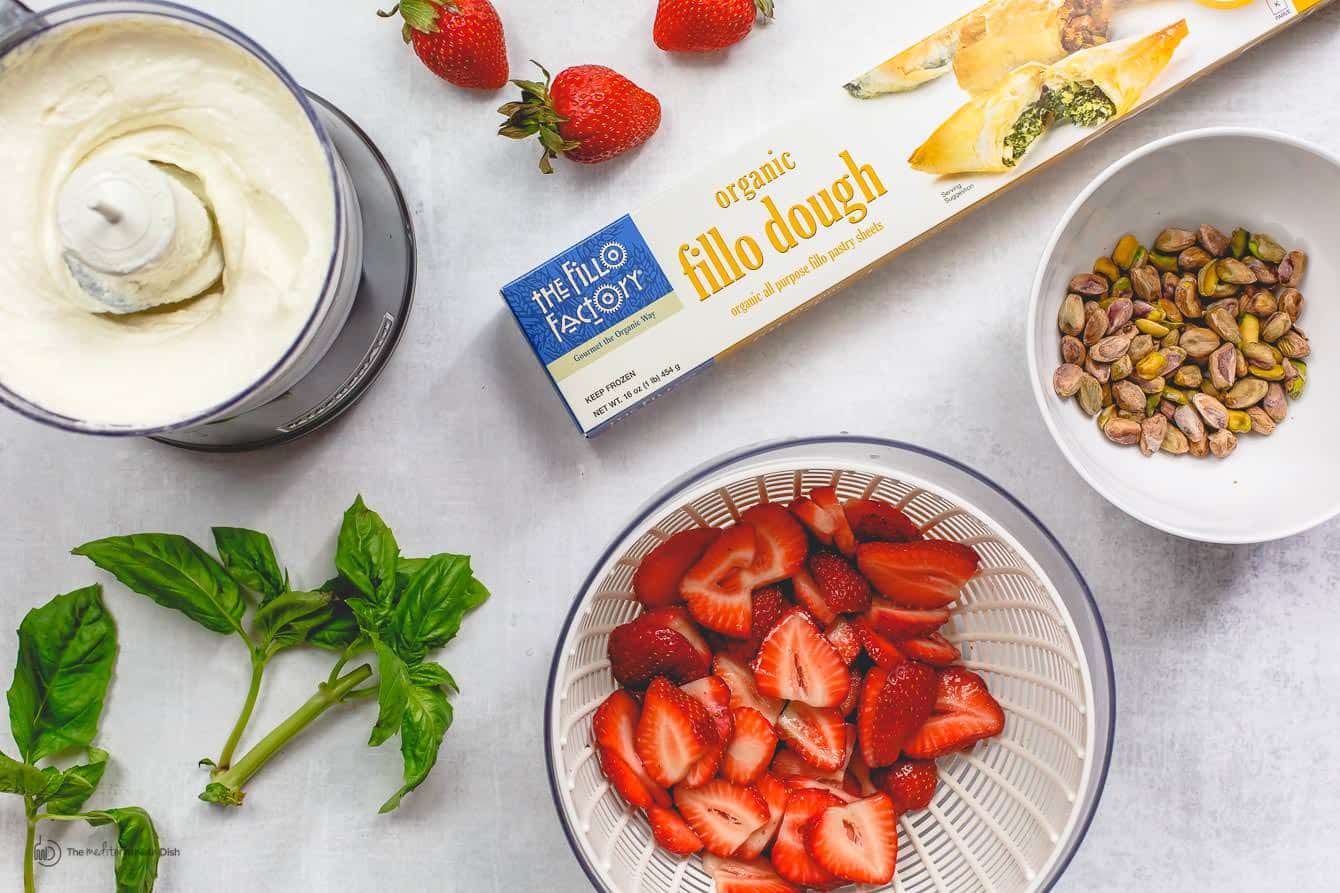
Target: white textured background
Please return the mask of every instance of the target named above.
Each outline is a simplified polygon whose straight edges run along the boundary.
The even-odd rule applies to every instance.
[[[437,771],[395,816],[377,817],[376,808],[399,783],[399,753],[366,748],[370,706],[332,716],[253,781],[243,810],[220,812],[194,800],[205,779],[194,760],[217,751],[243,696],[248,668],[242,648],[111,584],[107,599],[119,622],[122,652],[100,739],[114,760],[94,805],[144,804],[179,855],[161,864],[161,891],[319,890],[580,891],[587,888],[551,808],[543,766],[542,707],[550,652],[571,597],[608,539],[652,492],[693,465],[748,442],[792,434],[854,431],[911,440],[966,461],[1014,492],[1060,535],[1099,596],[1116,658],[1119,716],[1112,774],[1099,815],[1061,890],[1334,890],[1340,871],[1337,719],[1340,525],[1260,548],[1221,548],[1176,541],[1126,518],[1089,490],[1062,459],[1037,418],[1022,361],[1023,311],[1041,244],[1072,197],[1098,170],[1142,143],[1185,128],[1217,124],[1266,125],[1340,149],[1340,6],[1324,12],[1140,118],[588,444],[576,435],[496,294],[502,282],[683,175],[719,143],[736,143],[789,112],[787,98],[818,87],[811,74],[882,56],[872,19],[897,15],[898,0],[780,0],[780,21],[719,60],[668,59],[650,44],[651,0],[499,0],[516,75],[531,55],[555,69],[587,61],[612,64],[660,95],[668,113],[659,136],[632,159],[540,178],[530,149],[492,136],[500,96],[465,95],[423,72],[391,26],[374,18],[375,0],[324,4],[199,0],[267,45],[304,82],[346,108],[379,142],[408,190],[422,247],[418,303],[400,351],[367,401],[335,428],[291,447],[248,456],[196,456],[146,442],[83,440],[0,415],[0,481],[9,527],[0,541],[0,630],[13,630],[28,607],[99,576],[67,549],[90,538],[151,528],[206,537],[211,523],[267,528],[300,582],[323,580],[340,512],[359,490],[393,524],[407,552],[468,551],[496,596],[442,655],[465,689]],[[254,728],[267,728],[303,700],[329,664],[323,656],[290,654],[276,661]],[[111,860],[67,858],[38,876],[45,891],[109,888]],[[17,888],[23,823],[18,803],[0,802],[0,888]],[[101,843],[106,833],[57,827],[63,844]],[[0,634],[0,667],[12,666],[15,639]],[[1335,283],[1313,283],[1310,299],[1332,300]]]

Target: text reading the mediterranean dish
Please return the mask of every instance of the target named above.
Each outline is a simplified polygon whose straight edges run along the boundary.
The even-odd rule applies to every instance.
[[[752,272],[762,268],[765,260],[764,243],[779,255],[784,255],[842,221],[858,226],[869,214],[869,206],[888,193],[872,164],[859,164],[845,149],[838,156],[847,171],[829,185],[783,212],[772,197],[761,193],[767,186],[796,169],[797,164],[789,152],[769,161],[716,193],[716,203],[723,208],[759,198],[768,215],[761,225],[762,240],[746,233],[731,241],[716,226],[681,244],[678,252],[682,270],[702,302],[746,278]]]

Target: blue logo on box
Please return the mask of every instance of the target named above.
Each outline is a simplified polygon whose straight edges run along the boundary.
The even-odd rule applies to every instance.
[[[672,287],[631,217],[626,215],[502,289],[502,294],[542,362],[547,366],[595,338],[603,332],[672,292]]]

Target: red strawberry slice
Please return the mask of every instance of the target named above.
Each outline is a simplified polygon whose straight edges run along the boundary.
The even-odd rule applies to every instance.
[[[716,893],[802,893],[801,889],[782,879],[768,861],[760,860],[721,859],[710,854],[703,856],[703,869],[712,877]]]
[[[908,657],[938,667],[947,667],[960,659],[960,650],[937,632],[921,638],[902,640],[898,647]]]
[[[856,797],[863,797],[870,796],[877,792],[872,776],[872,771],[867,767],[861,755],[858,751],[853,755],[844,778],[844,787]]]
[[[834,552],[818,549],[810,556],[808,567],[811,575],[818,586],[828,607],[835,613],[852,613],[865,611],[871,603],[871,592],[869,584],[846,559]]]
[[[818,769],[829,772],[839,770],[845,765],[848,754],[848,728],[841,714],[835,709],[814,707],[799,701],[791,701],[778,719],[777,730],[780,737],[797,755]]]
[[[861,655],[862,645],[854,627],[847,618],[840,618],[829,626],[825,635],[843,661],[850,666]]]
[[[770,773],[792,785],[796,778],[815,779],[829,781],[840,780],[840,776],[834,770],[820,770],[801,757],[794,751],[783,745],[778,748],[770,768]]]
[[[877,500],[852,499],[845,503],[846,517],[857,538],[862,541],[909,542],[922,540],[923,536],[919,528],[906,514],[887,503]]]
[[[725,682],[731,693],[730,706],[734,709],[744,707],[753,708],[774,724],[784,705],[781,700],[763,696],[757,689],[753,672],[741,662],[725,654],[717,654],[713,664],[714,673]]]
[[[789,793],[783,819],[771,852],[772,864],[782,877],[803,887],[828,888],[840,885],[840,880],[820,866],[811,856],[806,845],[808,826],[827,809],[844,805],[844,801],[826,791],[809,788],[797,788]]]
[[[794,606],[776,586],[769,586],[755,590],[752,594],[752,620],[749,638],[744,640],[726,640],[718,650],[746,663],[754,659],[764,638],[788,610]]]
[[[721,856],[732,855],[745,843],[752,833],[764,825],[770,816],[766,802],[754,789],[717,779],[697,788],[677,787],[674,792],[675,802],[683,817],[709,852]]]
[[[715,676],[708,676],[681,687],[683,691],[691,695],[705,707],[715,723],[721,742],[695,763],[680,784],[691,787],[701,785],[717,776],[725,757],[726,745],[730,740],[734,731],[734,718],[730,705],[731,695],[730,690],[723,680]]]
[[[619,794],[630,804],[644,809],[654,804],[669,806],[671,802],[669,795],[649,777],[635,748],[635,736],[641,708],[631,694],[621,689],[611,694],[595,713],[592,729],[600,764],[604,773]]]
[[[872,771],[870,778],[871,782],[890,797],[897,814],[923,809],[930,805],[938,784],[938,768],[934,760],[914,760],[902,759],[889,768]]]
[[[772,724],[758,711],[748,708],[742,708],[734,711],[734,731],[725,752],[725,757],[721,767],[721,774],[727,780],[737,784],[748,785],[754,784],[765,773],[773,758],[778,741],[778,736]]]
[[[614,629],[608,638],[607,651],[614,677],[622,686],[640,689],[656,676],[667,676],[680,683],[700,678],[710,672],[710,653],[706,659],[698,647],[681,633],[654,616],[658,611],[635,619]]]
[[[665,607],[681,602],[680,583],[691,567],[697,563],[707,549],[721,534],[720,529],[705,527],[681,531],[659,545],[643,558],[633,576],[633,588],[637,599],[649,608]]]
[[[889,669],[875,667],[870,670],[864,682],[857,724],[862,757],[866,765],[873,769],[894,764],[910,738],[919,733],[928,718],[936,701],[937,679],[935,671],[925,665],[912,661],[904,661]]]
[[[646,811],[656,844],[676,855],[690,855],[703,850],[703,843],[689,825],[674,809],[652,806]]]
[[[650,611],[642,616],[651,619],[647,622],[653,622],[678,632],[685,638],[697,653],[702,662],[710,668],[713,653],[702,633],[687,610],[681,606],[674,606]]]
[[[984,680],[978,675],[961,667],[949,667],[940,674],[933,707],[934,713],[906,743],[903,748],[908,756],[919,759],[933,759],[966,749],[978,741],[999,735],[1004,727],[1005,717],[1002,708],[990,693]]]
[[[837,614],[828,604],[818,584],[808,570],[801,569],[792,577],[792,588],[797,602],[820,624],[826,627],[831,625],[839,619]]]
[[[693,616],[702,626],[738,638],[748,638],[751,621],[751,584],[744,574],[752,565],[759,551],[754,528],[741,524],[726,530],[708,547],[699,561],[692,566],[681,582],[680,590]]]
[[[868,622],[863,619],[857,619],[852,622],[857,635],[866,652],[877,665],[886,669],[892,668],[906,659],[899,645],[892,642],[875,632]]]
[[[848,694],[844,700],[836,709],[844,718],[849,716],[857,708],[863,681],[863,674],[853,666],[849,670],[850,684]]]
[[[807,789],[824,791],[845,803],[852,802],[860,798],[847,790],[845,780],[841,783],[823,779],[810,778],[805,776],[792,776],[784,779],[790,790]]]
[[[765,638],[753,666],[756,684],[760,693],[766,696],[799,701],[815,707],[831,707],[840,704],[847,695],[850,683],[847,667],[827,639],[804,611],[796,608],[787,613]]]
[[[757,535],[757,550],[753,561],[745,574],[751,589],[779,582],[792,576],[804,563],[808,550],[808,540],[804,529],[781,504],[763,503],[741,514],[741,526],[753,527]]]
[[[824,545],[832,545],[836,526],[835,520],[832,516],[809,497],[802,497],[788,504],[788,509],[808,530],[817,541]]]
[[[666,677],[656,677],[648,688],[636,732],[635,749],[650,778],[663,787],[671,787],[683,780],[695,763],[721,744],[720,736],[712,717],[701,703],[675,686]]]
[[[857,539],[849,523],[844,506],[833,487],[821,487],[811,491],[810,498],[829,515],[833,528],[833,544],[846,556],[854,555],[857,547]]]
[[[835,876],[858,883],[880,885],[890,883],[895,872],[897,853],[897,819],[892,801],[882,792],[854,803],[827,807],[807,829],[807,848],[816,863]]]
[[[754,859],[761,855],[774,840],[781,823],[790,789],[780,779],[769,773],[764,773],[751,787],[765,799],[770,815],[769,820],[751,835],[735,854],[737,858]]]
[[[874,631],[885,638],[895,641],[926,636],[940,629],[950,618],[950,612],[947,608],[931,609],[919,609],[903,608],[876,597],[863,617]]]
[[[857,551],[858,566],[877,591],[897,604],[909,607],[931,609],[947,607],[959,597],[960,589],[977,571],[981,558],[969,547],[953,542],[934,540],[928,541],[899,543],[875,542],[862,544]]]

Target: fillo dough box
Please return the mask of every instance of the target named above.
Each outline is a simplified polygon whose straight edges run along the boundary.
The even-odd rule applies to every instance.
[[[504,287],[501,292],[581,432],[588,436],[943,227],[1129,116],[1302,19],[1331,0],[1089,0],[944,0],[904,6],[890,28],[889,55],[818,97],[798,118],[716,162],[674,190],[632,211]]]

